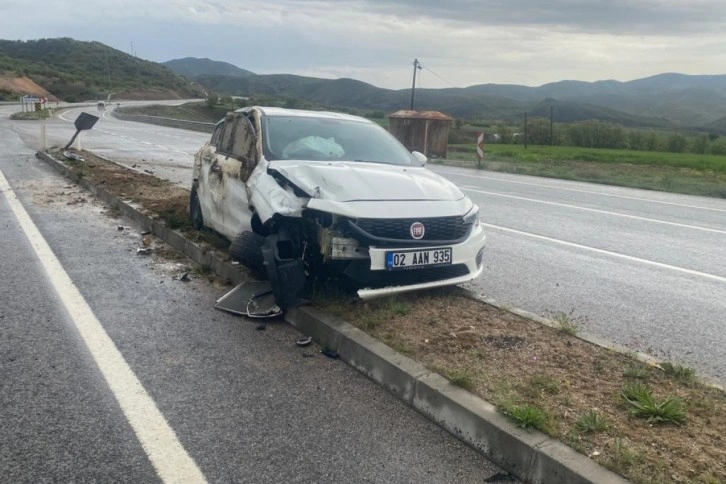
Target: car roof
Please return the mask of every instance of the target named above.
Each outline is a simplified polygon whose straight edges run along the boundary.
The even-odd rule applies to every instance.
[[[258,110],[263,116],[270,117],[311,117],[318,118],[335,119],[370,123],[374,123],[373,122],[365,118],[348,114],[335,112],[323,111],[318,111],[290,109],[275,107],[254,106],[237,110],[240,112],[248,112],[254,109]]]

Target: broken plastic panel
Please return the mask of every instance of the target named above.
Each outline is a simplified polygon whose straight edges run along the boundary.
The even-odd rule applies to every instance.
[[[281,308],[277,305],[270,282],[264,281],[246,281],[239,285],[217,300],[215,308],[232,314],[244,316],[252,318],[269,318],[278,316],[282,313]]]

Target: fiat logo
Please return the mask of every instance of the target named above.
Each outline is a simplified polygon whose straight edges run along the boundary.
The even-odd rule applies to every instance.
[[[416,222],[411,225],[410,229],[410,233],[413,239],[414,239],[418,240],[423,238],[425,233],[425,227],[422,223],[418,222]]]

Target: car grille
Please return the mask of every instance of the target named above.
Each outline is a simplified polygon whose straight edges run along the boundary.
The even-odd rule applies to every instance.
[[[465,224],[461,216],[453,217],[417,218],[393,219],[360,219],[351,222],[366,233],[375,238],[407,242],[416,240],[411,235],[411,226],[418,221],[424,225],[425,231],[423,238],[418,240],[425,242],[429,241],[444,242],[450,242],[459,241],[466,237],[471,228],[471,224]]]

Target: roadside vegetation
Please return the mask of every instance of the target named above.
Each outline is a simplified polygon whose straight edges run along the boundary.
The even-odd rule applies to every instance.
[[[35,111],[17,112],[10,115],[10,119],[15,120],[33,120],[48,119],[51,114],[51,109],[44,109],[40,111]]]
[[[586,323],[567,311],[552,312],[555,319],[551,328],[471,299],[456,290],[441,290],[365,302],[329,288],[318,290],[314,305],[347,321],[447,378],[453,383],[480,396],[493,404],[519,428],[539,430],[561,441],[617,473],[637,483],[726,483],[726,395],[723,391],[699,382],[692,369],[670,363],[655,366],[643,363],[634,357],[593,345],[576,337],[578,325]],[[393,310],[406,306],[408,311]]]

